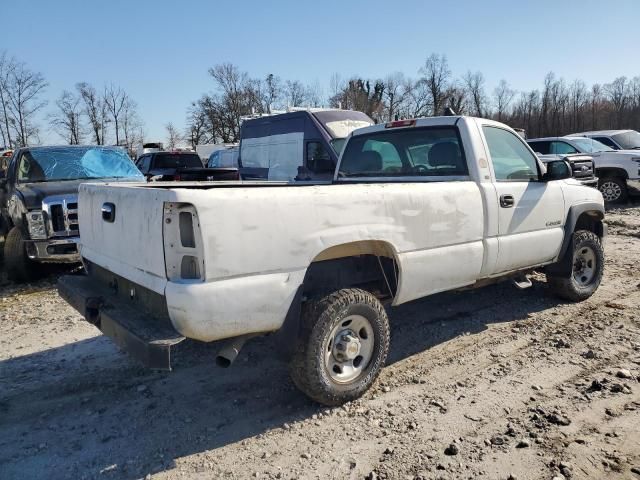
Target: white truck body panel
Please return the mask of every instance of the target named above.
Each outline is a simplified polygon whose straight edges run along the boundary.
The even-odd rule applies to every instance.
[[[457,125],[469,168],[469,175],[453,178],[399,178],[392,181],[338,184],[316,185],[251,185],[216,183],[189,184],[123,185],[102,186],[86,184],[80,188],[81,254],[90,261],[165,296],[170,317],[176,330],[187,337],[209,341],[251,333],[277,330],[281,325],[310,264],[315,260],[325,260],[357,251],[365,241],[391,253],[399,268],[399,282],[393,304],[399,304],[438,292],[471,285],[478,280],[556,261],[564,238],[564,225],[569,207],[581,202],[603,203],[599,192],[571,180],[547,182],[496,182],[489,152],[482,135],[482,126],[506,127],[493,121],[461,117],[419,119],[417,126]],[[167,281],[163,232],[167,227],[163,205],[169,202],[194,206],[202,238],[197,249],[203,272],[201,279]],[[99,214],[103,201],[116,203],[116,219],[112,224],[101,221]],[[515,208],[499,208],[499,197],[505,193],[514,196]],[[385,129],[382,124],[355,131],[353,136]]]

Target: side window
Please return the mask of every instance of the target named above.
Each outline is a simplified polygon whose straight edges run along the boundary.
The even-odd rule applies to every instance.
[[[314,173],[319,173],[334,172],[335,166],[329,154],[321,142],[317,141],[311,141],[307,143],[306,152],[307,168]]]
[[[146,156],[145,156],[143,161],[142,164],[141,171],[146,174],[150,170],[151,160],[152,156],[150,155]]]
[[[578,152],[574,147],[567,143],[562,141],[553,141],[552,144],[551,153],[560,155],[578,153]]]
[[[613,148],[615,150],[619,150],[620,148],[617,144],[607,137],[593,137],[593,139],[598,141],[609,147]]]
[[[533,150],[537,153],[544,155],[550,154],[551,153],[550,148],[550,142],[548,141],[536,141],[534,142],[528,142],[528,143]]]
[[[501,128],[489,126],[483,126],[483,131],[486,139],[494,169],[495,175],[497,181],[524,181],[537,180],[539,176],[537,160],[534,154],[529,151],[522,140],[519,136]]]

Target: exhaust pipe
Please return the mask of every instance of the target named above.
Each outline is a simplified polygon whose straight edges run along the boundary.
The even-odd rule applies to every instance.
[[[216,357],[216,364],[221,367],[226,368],[230,367],[237,357],[240,351],[244,345],[246,341],[255,335],[243,335],[232,339],[219,351]]]

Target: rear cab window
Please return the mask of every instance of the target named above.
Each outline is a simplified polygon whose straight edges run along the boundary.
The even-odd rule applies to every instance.
[[[184,154],[162,153],[157,153],[153,159],[153,168],[162,169],[185,168],[200,168],[203,166],[198,154]]]
[[[338,178],[351,178],[360,177],[369,178],[382,177],[390,179],[399,179],[429,177],[447,177],[468,176],[468,169],[457,127],[423,127],[418,128],[387,130],[353,136],[347,144],[343,154],[338,173]]]

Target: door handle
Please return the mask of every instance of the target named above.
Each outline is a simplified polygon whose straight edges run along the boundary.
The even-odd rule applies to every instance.
[[[515,202],[514,199],[513,195],[509,194],[505,194],[500,196],[500,206],[503,208],[511,208],[513,207]]]

